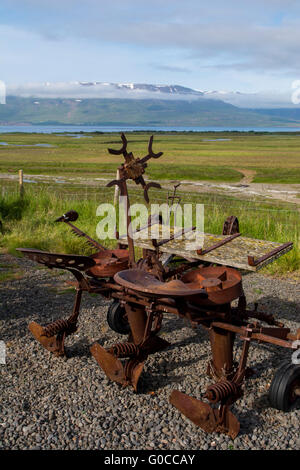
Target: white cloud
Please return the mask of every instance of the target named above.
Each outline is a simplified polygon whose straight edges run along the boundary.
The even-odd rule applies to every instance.
[[[79,82],[48,82],[44,83],[29,83],[18,85],[7,85],[7,95],[11,95],[23,97],[44,98],[60,98],[77,99],[100,98],[137,99],[183,100],[208,99],[220,100],[238,107],[247,108],[275,108],[288,107],[295,108],[295,104],[292,99],[293,94],[296,91],[292,88],[283,92],[278,90],[268,91],[262,91],[254,93],[245,93],[234,91],[204,91],[204,95],[196,94],[191,89],[191,93],[170,92],[170,93],[159,91],[160,86],[124,84],[104,83],[89,83],[83,84]]]
[[[24,81],[94,79],[117,81],[125,80],[154,82],[163,81],[176,82],[180,78],[186,86],[206,87],[210,84],[224,88],[224,80],[231,86],[250,89],[262,88],[262,84],[268,82],[268,87],[282,86],[300,77],[299,45],[300,39],[300,2],[295,0],[252,0],[251,5],[239,0],[213,0],[209,2],[202,0],[151,0],[113,0],[109,2],[93,0],[1,0],[0,37],[1,54],[0,59],[1,80],[14,81],[20,78]]]
[[[295,104],[292,100],[293,89],[284,91],[272,90],[262,91],[254,93],[243,93],[231,91],[225,92],[213,91],[209,93],[205,94],[204,99],[219,99],[225,102],[241,108],[295,108]]]
[[[48,82],[44,83],[29,83],[18,85],[7,85],[7,95],[24,97],[45,98],[75,98],[73,99],[104,98],[133,99],[142,99],[187,100],[198,99],[199,95],[178,94],[166,93],[159,91],[159,85],[155,91],[138,88],[133,88],[132,84],[95,83],[83,82],[59,82],[53,83]]]

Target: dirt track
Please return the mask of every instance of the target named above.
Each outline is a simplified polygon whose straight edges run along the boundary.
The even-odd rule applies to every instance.
[[[280,201],[295,204],[300,209],[300,184],[275,184],[253,183],[251,182],[255,172],[251,170],[246,170],[238,169],[245,176],[237,183],[225,183],[202,181],[194,181],[182,180],[180,190],[194,191],[225,194],[243,198],[256,197],[263,198],[267,200]],[[47,175],[30,175],[24,177],[25,185],[36,182],[41,182],[55,184],[62,187],[62,184],[78,184],[86,186],[95,186],[104,185],[111,180],[112,175],[105,178],[93,178],[71,177]],[[0,179],[18,181],[18,175],[6,174],[0,174]],[[161,180],[162,187],[172,187],[174,181],[166,180]]]

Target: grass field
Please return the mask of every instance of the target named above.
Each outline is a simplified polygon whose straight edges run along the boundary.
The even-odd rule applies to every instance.
[[[148,177],[156,179],[181,179],[238,182],[242,177],[241,169],[250,169],[256,171],[253,182],[270,183],[300,183],[300,133],[280,134],[224,132],[212,133],[180,133],[170,132],[168,133],[156,133],[154,139],[154,151],[163,151],[164,155],[157,161],[152,161],[147,171]],[[120,148],[120,139],[118,134],[104,134],[98,133],[90,134],[86,137],[76,138],[67,135],[25,134],[17,134],[1,134],[0,141],[10,145],[0,145],[0,172],[16,171],[21,168],[28,174],[50,174],[92,176],[114,173],[118,162],[123,158],[108,154],[107,147]],[[150,134],[143,132],[127,133],[129,143],[128,150],[132,151],[137,158],[147,154],[147,144]],[[47,144],[53,147],[38,147],[37,144]]]
[[[280,183],[300,183],[300,134],[276,134],[272,135],[252,133],[245,134],[233,133],[156,133],[154,140],[154,152],[163,151],[164,155],[157,161],[151,161],[146,174],[155,179],[181,179],[238,182],[243,176],[239,170],[246,169],[256,170],[254,181]],[[16,254],[15,248],[22,246],[72,253],[92,253],[82,240],[73,236],[64,224],[55,224],[54,220],[69,209],[76,209],[80,215],[77,225],[96,239],[96,226],[99,220],[96,216],[96,209],[100,202],[112,202],[114,189],[104,188],[103,182],[96,186],[89,187],[77,184],[27,184],[24,199],[19,198],[16,182],[3,180],[0,184],[2,188],[0,199],[0,218],[3,223],[3,232],[0,242],[0,251]],[[76,138],[64,135],[26,134],[9,134],[0,136],[0,142],[6,142],[10,145],[0,145],[0,172],[15,172],[21,167],[25,174],[52,174],[62,176],[88,176],[94,178],[114,173],[122,158],[108,154],[107,147],[120,148],[119,134],[96,134],[89,137]],[[279,242],[294,241],[294,250],[265,269],[273,273],[294,272],[300,270],[299,223],[299,211],[292,205],[254,199],[248,201],[225,195],[209,193],[182,193],[182,202],[205,203],[205,232],[220,234],[225,218],[233,214],[239,218],[241,231],[245,236]],[[150,133],[128,133],[128,150],[141,157],[147,153],[147,144]],[[166,202],[166,190],[153,191],[151,202]],[[130,190],[132,202],[142,202],[142,191],[135,187]],[[37,147],[36,144],[48,144],[54,147]],[[223,141],[213,139],[232,139]]]
[[[34,185],[26,189],[25,198],[21,199],[16,191],[7,191],[0,199],[0,214],[3,224],[3,235],[0,241],[0,251],[16,254],[15,248],[22,246],[59,252],[89,254],[94,251],[85,244],[83,239],[75,237],[64,224],[53,222],[56,218],[72,208],[80,214],[76,225],[97,240],[96,227],[101,218],[96,217],[96,209],[100,202],[113,202],[113,189],[103,188],[91,190],[86,196],[84,187],[75,194]],[[225,218],[233,214],[239,218],[242,235],[255,238],[282,242],[294,241],[295,249],[265,269],[271,273],[284,273],[300,270],[299,224],[299,213],[285,205],[278,206],[274,204],[240,200],[215,194],[183,193],[181,202],[203,203],[205,208],[205,232],[220,234]],[[166,202],[166,191],[155,191],[151,202],[161,203]],[[132,188],[130,192],[131,202],[143,202],[142,192]],[[115,242],[109,241],[105,246],[112,247]]]

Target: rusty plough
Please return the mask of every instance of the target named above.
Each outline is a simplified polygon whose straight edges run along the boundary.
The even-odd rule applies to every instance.
[[[246,366],[250,344],[254,341],[269,343],[293,350],[299,346],[300,329],[293,333],[270,314],[247,308],[239,268],[255,271],[292,249],[292,243],[279,244],[253,240],[240,236],[238,220],[234,216],[228,217],[224,223],[223,234],[217,236],[205,234],[203,246],[187,250],[175,234],[161,241],[154,240],[150,237],[140,245],[143,249],[143,257],[136,262],[134,248],[140,244],[134,240],[129,231],[130,221],[127,182],[129,178],[143,187],[145,202],[149,202],[149,189],[161,187],[155,182],[146,183],[143,177],[148,160],[161,157],[162,152],[155,154],[152,149],[153,138],[149,138],[148,155],[140,159],[127,152],[127,138],[122,134],[122,149],[108,151],[116,155],[123,154],[125,161],[119,169],[120,179],[110,182],[108,186],[118,185],[122,196],[127,197],[127,238],[119,238],[117,248],[109,251],[72,224],[79,217],[75,211],[69,211],[56,221],[66,223],[76,235],[86,238],[88,244],[99,251],[89,256],[59,254],[24,248],[18,249],[27,257],[50,268],[64,269],[72,273],[76,280],[76,295],[73,311],[68,319],[60,319],[43,327],[33,321],[28,327],[36,339],[47,349],[57,355],[63,355],[65,338],[76,331],[82,292],[86,291],[99,294],[112,301],[107,314],[108,325],[116,332],[127,335],[127,340],[104,348],[97,343],[91,346],[90,351],[106,375],[113,381],[125,386],[131,386],[137,392],[139,379],[148,356],[169,347],[169,343],[158,335],[162,327],[164,313],[172,314],[189,321],[193,328],[200,325],[208,330],[211,348],[211,358],[208,362],[207,372],[213,381],[208,387],[204,396],[206,403],[176,390],[170,395],[170,403],[194,423],[207,432],[223,432],[235,439],[240,429],[239,422],[232,412],[231,407],[244,393],[245,380],[252,370]],[[273,407],[287,411],[300,396],[300,366],[289,362],[282,365],[276,373],[270,388],[270,402]],[[236,335],[243,341],[239,363],[234,362],[233,351]],[[174,267],[165,260],[180,256],[182,261]],[[139,230],[147,230],[152,225],[162,221],[151,217],[148,224]]]

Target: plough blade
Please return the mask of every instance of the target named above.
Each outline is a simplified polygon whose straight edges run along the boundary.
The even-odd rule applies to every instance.
[[[218,426],[216,430],[217,432],[222,433],[229,435],[232,439],[235,439],[239,433],[240,429],[240,424],[238,420],[234,414],[228,409],[227,408],[225,413],[224,420],[224,421],[218,424]],[[221,411],[217,410],[213,411],[217,412],[217,416],[219,416]]]
[[[200,427],[205,431],[209,433],[216,432],[228,434],[233,440],[239,434],[240,424],[237,419],[226,406],[225,410],[223,408],[224,414],[223,418],[221,415],[221,409],[213,409],[210,405],[176,390],[174,390],[171,395],[169,401],[173,405],[183,414],[195,424]]]
[[[96,343],[90,347],[91,353],[107,376],[112,380],[124,386],[131,385],[136,392],[139,379],[144,367],[145,360],[147,359],[148,355],[162,350],[169,346],[170,343],[163,339],[155,335],[150,335],[141,347],[130,341],[123,343],[118,343],[114,345],[108,350]],[[120,361],[122,357],[123,362]]]
[[[64,346],[63,337],[58,338],[57,335],[52,336],[48,337],[44,334],[44,328],[37,323],[33,321],[27,326],[34,337],[43,347],[51,352],[57,356],[64,356],[65,354]]]
[[[200,427],[207,432],[212,433],[216,428],[216,422],[214,412],[210,405],[202,402],[181,392],[174,390],[171,394],[169,401],[173,405],[183,414],[195,424]]]
[[[126,361],[124,365],[122,363],[119,359],[105,349],[96,342],[90,349],[91,353],[94,357],[104,372],[111,380],[116,382],[124,386],[132,385],[135,391],[137,391],[137,386],[139,378],[142,372],[144,366],[144,362],[136,359],[130,359]]]
[[[97,362],[105,373],[112,381],[115,381],[123,385],[125,380],[125,375],[124,368],[120,360],[118,359],[112,354],[107,351],[101,346],[97,343],[96,343],[90,347],[90,351],[92,355],[93,355]]]

